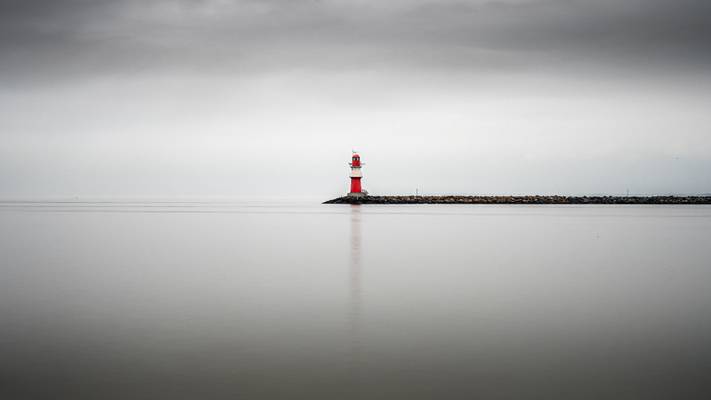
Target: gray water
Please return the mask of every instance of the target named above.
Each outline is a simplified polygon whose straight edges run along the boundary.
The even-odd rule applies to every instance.
[[[539,398],[711,398],[711,206],[513,206],[457,205],[357,206],[273,201],[0,202],[0,398],[294,399]]]

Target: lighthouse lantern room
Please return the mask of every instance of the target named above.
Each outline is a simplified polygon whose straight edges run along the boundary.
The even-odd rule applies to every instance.
[[[350,176],[351,182],[349,196],[364,196],[368,193],[364,191],[363,192],[361,184],[362,174],[361,168],[362,166],[360,159],[360,155],[354,152],[353,152],[351,161],[349,164],[351,169]]]

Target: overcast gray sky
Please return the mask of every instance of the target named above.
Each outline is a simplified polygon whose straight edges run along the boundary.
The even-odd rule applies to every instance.
[[[711,184],[711,2],[707,0],[408,0],[272,0],[262,1],[240,0],[0,0],[0,197],[49,196],[138,196],[271,195],[328,196],[346,193],[350,149],[359,149],[365,162],[363,187],[377,194],[430,193],[555,193],[566,194],[625,193],[710,193]]]

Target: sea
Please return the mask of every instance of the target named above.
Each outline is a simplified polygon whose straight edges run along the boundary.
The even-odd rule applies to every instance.
[[[316,199],[50,200],[0,201],[0,399],[706,399],[711,398],[711,206],[517,205],[323,205]]]

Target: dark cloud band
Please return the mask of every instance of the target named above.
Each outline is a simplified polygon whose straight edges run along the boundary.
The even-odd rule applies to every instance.
[[[354,3],[331,1],[205,1],[165,0],[147,3],[133,0],[113,1],[58,0],[48,1],[4,1],[0,2],[0,66],[3,83],[72,79],[95,75],[181,68],[206,72],[239,73],[297,67],[335,69],[368,67],[458,69],[476,72],[505,68],[577,68],[582,64],[605,65],[654,66],[697,69],[708,67],[711,57],[711,3],[699,0],[564,1],[560,0],[522,1],[424,1],[398,2],[384,6],[378,2]]]

